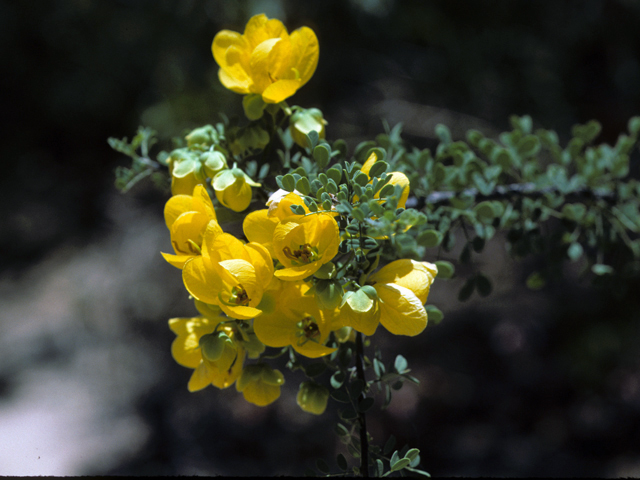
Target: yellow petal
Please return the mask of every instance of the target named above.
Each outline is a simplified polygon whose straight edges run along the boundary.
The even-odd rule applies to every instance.
[[[218,295],[223,286],[222,282],[210,261],[206,261],[203,256],[198,256],[186,262],[183,268],[183,281],[187,290],[196,299],[206,303],[216,304],[219,302]]]
[[[279,398],[281,389],[280,386],[276,386],[270,385],[262,381],[257,381],[249,384],[242,390],[242,394],[247,402],[260,406],[265,406],[273,402]]]
[[[280,69],[286,53],[286,48],[281,48],[281,38],[268,38],[255,47],[251,54],[250,61],[251,77],[253,81],[253,93],[261,93],[270,85],[275,81],[275,70]]]
[[[193,209],[193,197],[190,195],[182,194],[172,196],[166,203],[164,209],[164,215],[166,226],[170,229],[175,220],[182,214]]]
[[[191,393],[202,389],[210,385],[214,374],[213,368],[211,366],[210,362],[205,361],[201,361],[199,365],[195,369],[188,383],[188,389]]]
[[[426,302],[430,287],[437,273],[437,267],[427,262],[419,262],[409,259],[401,259],[392,262],[386,265],[377,272],[369,277],[369,281],[378,283],[399,285],[412,291],[424,305]]]
[[[213,238],[208,237],[205,232],[203,255],[205,250],[215,264],[224,260],[237,259],[242,259],[251,264],[252,259],[250,255],[242,241],[232,235],[227,233],[223,233]]]
[[[262,93],[262,97],[265,103],[278,103],[293,95],[302,85],[300,81],[295,79],[285,79],[283,80],[279,80],[265,88]]]
[[[171,227],[171,241],[176,254],[191,255],[198,255],[199,251],[193,244],[200,246],[202,243],[204,233],[210,219],[205,215],[199,212],[192,211],[184,213],[177,218]]]
[[[368,175],[370,170],[373,165],[377,160],[377,156],[375,152],[372,152],[365,162],[361,169],[362,172]]]
[[[338,349],[334,348],[331,348],[312,341],[308,341],[300,344],[294,343],[292,345],[294,350],[303,355],[310,358],[319,358],[327,355],[332,353]]]
[[[171,189],[172,195],[191,195],[196,185],[201,185],[203,180],[198,179],[193,172],[183,177],[177,177],[172,175],[171,185]]]
[[[230,72],[219,68],[218,75],[219,79],[223,86],[239,94],[249,94],[252,86],[252,81],[248,75],[242,75],[239,66]]]
[[[277,38],[287,34],[287,31],[281,21],[276,19],[270,19],[264,14],[259,14],[254,16],[250,19],[245,27],[244,36],[250,47],[252,49],[267,39],[272,38]]]
[[[253,264],[256,271],[256,275],[260,284],[265,289],[267,288],[273,277],[274,270],[272,257],[270,255],[269,251],[263,246],[257,243],[251,242],[245,246],[252,259],[251,263]]]
[[[349,292],[344,296],[346,297],[343,305],[340,310],[339,316],[337,319],[342,325],[332,325],[332,330],[337,327],[348,326],[368,336],[372,336],[375,332],[380,321],[380,310],[377,300],[371,299],[371,304],[368,311],[360,311],[352,304],[352,300],[356,300],[353,292]]]
[[[274,272],[274,275],[278,278],[285,281],[294,281],[301,280],[310,276],[318,270],[322,264],[319,260],[305,265],[288,267]]]
[[[269,210],[265,209],[252,212],[245,217],[243,224],[243,230],[245,235],[250,242],[254,242],[262,244],[268,251],[271,256],[275,257],[273,246],[273,235],[275,228],[278,223],[278,219],[268,216]]]
[[[197,185],[193,191],[193,202],[194,210],[198,211],[202,213],[206,214],[209,219],[217,221],[217,216],[213,204],[209,195],[207,192],[205,187],[201,185]]]
[[[427,314],[423,305],[410,289],[394,284],[376,284],[374,287],[380,299],[380,322],[391,334],[414,336],[422,332],[427,324]]]
[[[304,85],[311,78],[315,71],[318,63],[319,53],[319,44],[315,33],[309,27],[302,27],[291,33],[290,38],[292,46],[292,56],[293,66],[297,69],[300,81],[300,86]]]
[[[227,370],[217,369],[217,372],[213,376],[211,383],[218,388],[223,389],[229,387],[238,379],[242,372],[244,360],[246,354],[243,348],[238,349],[237,357],[231,368]]]
[[[240,33],[227,30],[219,31],[214,38],[212,45],[212,52],[215,60],[222,69],[226,69],[229,65],[227,61],[227,51],[230,47],[234,47],[238,51],[242,51],[246,52],[247,60],[249,55],[249,46],[244,37]]]
[[[161,252],[161,254],[166,261],[173,266],[177,268],[182,269],[187,260],[193,258],[193,255],[174,255],[168,254]]]
[[[199,339],[196,335],[192,334],[187,336],[177,338],[172,342],[171,351],[173,357],[176,362],[181,365],[190,368],[196,368],[202,359],[201,353],[199,349]]]

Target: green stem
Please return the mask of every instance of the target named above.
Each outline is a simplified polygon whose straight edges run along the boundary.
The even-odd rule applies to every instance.
[[[366,412],[358,411],[360,427],[360,441],[361,465],[360,472],[362,477],[369,477],[369,467],[368,444],[368,440],[366,422]],[[357,377],[366,385],[363,362],[363,344],[362,333],[357,332],[356,339],[356,361]],[[363,390],[358,399],[359,405],[365,397],[365,394]]]

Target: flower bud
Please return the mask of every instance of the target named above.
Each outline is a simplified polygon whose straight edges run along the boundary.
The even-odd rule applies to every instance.
[[[265,364],[259,364],[246,366],[236,384],[237,391],[242,392],[245,400],[258,406],[264,406],[269,404],[276,400],[280,395],[280,389],[284,382],[284,377],[279,370],[275,370]]]
[[[214,177],[212,183],[218,201],[224,206],[234,211],[239,212],[245,210],[250,204],[252,197],[251,186],[258,187],[262,185],[254,182],[241,170],[236,168],[219,171]]]
[[[202,336],[199,341],[200,346],[203,358],[211,362],[215,362],[221,358],[226,348],[230,348],[237,349],[232,339],[224,332],[219,332],[217,333],[207,334]]]
[[[197,128],[191,131],[185,138],[187,141],[187,145],[190,147],[197,145],[201,145],[207,147],[218,143],[218,133],[212,125],[205,125],[205,126]]]
[[[217,173],[227,168],[228,168],[227,162],[225,156],[221,153],[217,151],[207,152],[200,155],[199,160],[202,165],[203,171],[205,176],[209,178],[213,178]]]
[[[300,388],[296,399],[298,404],[303,411],[317,415],[322,414],[325,410],[328,402],[329,394],[329,390],[323,386],[311,381],[300,383]]]
[[[294,142],[303,148],[309,147],[306,136],[312,131],[317,131],[319,139],[325,138],[325,126],[327,123],[323,118],[322,112],[316,108],[312,108],[310,109],[301,109],[294,113],[290,118],[290,122],[289,129]]]

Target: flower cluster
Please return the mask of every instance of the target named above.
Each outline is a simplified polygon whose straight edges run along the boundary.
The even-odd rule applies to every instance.
[[[234,384],[248,402],[265,406],[279,397],[284,375],[264,362],[265,347],[272,347],[311,359],[334,355],[342,343],[352,341],[355,333],[373,336],[379,324],[395,335],[417,335],[428,325],[424,304],[438,269],[433,264],[408,258],[390,259],[385,251],[396,231],[405,231],[419,221],[401,221],[410,189],[408,177],[399,172],[388,172],[380,150],[372,150],[363,163],[342,160],[329,167],[337,153],[324,141],[326,123],[318,109],[289,108],[284,101],[309,80],[318,62],[318,44],[314,32],[305,27],[288,34],[281,22],[259,15],[250,20],[243,35],[228,31],[217,33],[211,50],[220,67],[219,77],[224,86],[245,95],[243,103],[250,124],[235,129],[209,125],[192,131],[186,138],[186,145],[170,153],[167,160],[172,180],[172,196],[166,203],[164,214],[174,252],[162,254],[170,264],[182,270],[182,280],[200,315],[192,318],[172,318],[168,325],[177,336],[171,350],[176,362],[194,370],[187,386],[191,392],[213,385],[224,389]],[[306,167],[292,168],[284,175],[268,178],[269,163],[260,165],[259,184],[248,175],[252,154],[265,146],[258,138],[267,130],[265,110],[275,124],[276,116],[289,117],[289,130],[278,130],[281,142],[299,145]],[[218,220],[220,208],[241,212],[250,207],[253,188],[264,186],[260,192],[271,193],[261,209],[252,209],[242,220],[243,239],[225,230]],[[310,380],[301,384],[297,402],[304,411],[317,414],[323,413],[329,396],[328,389]],[[278,140],[267,135],[266,144]]]

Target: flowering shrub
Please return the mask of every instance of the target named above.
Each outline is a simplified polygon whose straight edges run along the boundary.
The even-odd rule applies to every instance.
[[[630,120],[630,133],[614,147],[586,148],[597,134],[598,125],[582,126],[566,150],[559,147],[556,133],[543,130],[531,134],[531,118],[513,118],[514,131],[501,135],[502,146],[472,130],[468,142],[453,142],[445,126],[437,127],[441,143],[434,158],[429,150],[408,149],[400,139],[397,127],[371,142],[362,142],[349,157],[344,140],[327,143],[322,111],[287,105],[286,100],[309,81],[318,63],[319,49],[315,33],[305,26],[289,34],[281,22],[259,14],[248,21],[243,34],[224,30],[215,35],[212,50],[222,85],[242,96],[245,124],[221,123],[199,127],[188,134],[177,149],[159,154],[157,163],[146,157],[153,133],[142,128],[132,143],[110,139],[112,147],[134,158],[133,168],[120,170],[117,179],[124,191],[146,174],[165,166],[171,179],[171,194],[163,210],[174,253],[162,252],[164,259],[182,272],[183,283],[201,316],[170,319],[169,326],[176,335],[171,352],[177,363],[193,370],[187,385],[191,392],[212,385],[221,389],[233,386],[251,403],[262,407],[276,401],[287,377],[268,362],[287,354],[289,370],[301,370],[308,378],[300,384],[296,401],[304,412],[323,415],[330,398],[345,405],[336,431],[359,464],[352,473],[383,475],[402,470],[422,475],[418,449],[394,450],[393,440],[382,448],[369,444],[365,414],[373,405],[376,390],[383,393],[385,407],[404,380],[417,383],[401,354],[387,367],[377,349],[371,359],[364,354],[380,324],[393,335],[416,336],[444,316],[436,306],[425,305],[435,277],[450,278],[454,273],[453,263],[437,258],[455,247],[455,226],[463,227],[467,241],[459,261],[467,264],[472,251],[479,253],[499,228],[519,234],[507,237],[518,253],[526,254],[540,220],[559,215],[574,233],[559,243],[563,255],[576,262],[583,255],[596,277],[613,273],[603,256],[618,234],[628,249],[621,256],[640,259],[640,244],[627,233],[640,231],[640,216],[631,199],[640,189],[633,179],[622,189],[614,184],[628,175],[628,154],[640,133],[640,118]],[[492,292],[489,278],[477,271],[464,285],[458,297],[463,301],[475,291],[484,296]],[[230,234],[218,220],[221,208],[242,214],[243,239]],[[616,189],[623,204],[613,209],[606,228],[595,219],[608,204],[606,188]],[[586,206],[573,200],[591,187],[596,201]],[[539,168],[538,157],[545,150],[553,160],[545,172]],[[534,272],[529,282],[532,289],[544,281],[544,272]],[[350,470],[345,456],[338,455],[339,468]],[[510,203],[517,193],[525,197],[516,207]],[[519,186],[508,183],[515,178],[526,182]],[[583,250],[580,239],[593,248]],[[568,168],[577,170],[569,179]]]

